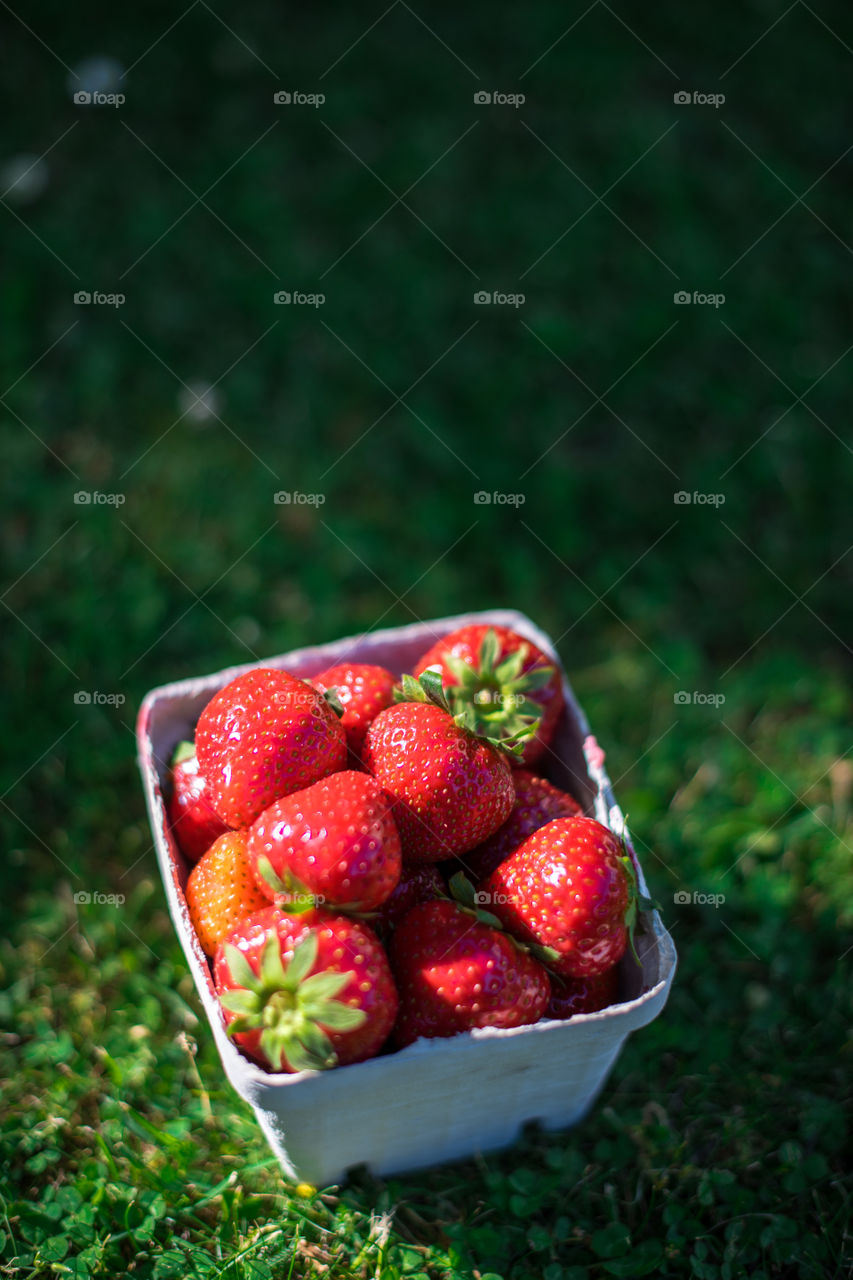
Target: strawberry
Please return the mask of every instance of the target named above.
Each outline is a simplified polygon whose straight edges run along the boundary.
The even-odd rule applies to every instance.
[[[558,818],[581,814],[581,807],[572,796],[554,786],[546,780],[524,769],[516,769],[513,774],[515,790],[515,805],[507,821],[490,837],[475,849],[466,854],[463,861],[465,869],[476,879],[484,879],[530,835],[544,825]]]
[[[616,1002],[618,998],[618,967],[614,966],[599,975],[589,977],[569,979],[552,978],[551,997],[546,1014],[548,1018],[565,1020],[577,1014],[596,1012]]]
[[[392,931],[404,916],[415,906],[421,903],[447,896],[446,885],[435,863],[404,863],[398,884],[379,910],[375,924],[377,930],[383,938]]]
[[[219,942],[229,934],[241,920],[268,905],[268,900],[258,886],[247,852],[247,835],[245,831],[229,831],[219,837],[204,854],[188,876],[185,894],[191,921],[205,953],[212,958]]]
[[[214,811],[210,803],[205,778],[200,772],[194,746],[188,742],[182,742],[175,748],[171,763],[171,791],[167,803],[167,811],[173,834],[182,853],[192,862],[196,862],[219,836],[229,829]]]
[[[374,1056],[385,1042],[396,1018],[398,998],[386,955],[374,933],[364,923],[316,909],[291,917],[272,905],[241,922],[217,949],[214,967],[215,984],[225,1015],[227,1032],[241,1049],[269,1070],[291,1073],[358,1062]]]
[[[488,894],[489,908],[518,939],[547,949],[549,965],[557,972],[571,978],[588,977],[602,973],[620,960],[626,949],[637,906],[633,868],[616,836],[592,818],[578,816],[556,819],[535,832],[482,883],[483,901]]]
[[[399,882],[401,867],[400,841],[388,800],[373,777],[358,771],[340,771],[271,804],[252,825],[249,838],[249,856],[262,891],[288,911],[288,899],[314,898],[314,902],[370,912],[386,900]]]
[[[419,1038],[448,1037],[475,1027],[514,1027],[536,1022],[544,1015],[550,995],[549,975],[533,956],[520,950],[509,937],[447,899],[417,905],[400,923],[391,942],[390,955],[400,994],[400,1011],[394,1032],[395,1043],[401,1048]]]
[[[212,698],[201,714],[196,733],[196,747],[200,767],[206,778],[211,802],[218,815],[232,827],[247,826],[278,798],[299,790],[344,767],[346,756],[346,737],[339,720],[322,695],[306,683],[279,669],[255,668],[235,678]]]
[[[453,711],[466,706],[473,712],[470,727],[476,732],[511,739],[520,727],[538,719],[535,732],[526,743],[518,763],[529,767],[540,757],[553,738],[564,704],[561,675],[554,663],[534,644],[509,628],[476,624],[463,627],[442,638],[423,655],[416,665],[414,674],[418,677],[430,668],[439,671]]]
[[[436,862],[474,847],[496,830],[507,819],[515,798],[507,755],[491,743],[461,728],[449,711],[428,699],[443,696],[438,678],[425,676],[421,685],[405,676],[403,695],[424,701],[401,701],[381,712],[368,728],[363,751],[363,762],[392,800],[394,817],[400,834],[404,858],[418,862]]]
[[[343,663],[329,668],[311,680],[311,684],[323,694],[334,689],[343,708],[341,722],[344,728],[351,757],[360,760],[365,735],[369,725],[381,711],[392,704],[396,679],[389,671],[379,665]]]

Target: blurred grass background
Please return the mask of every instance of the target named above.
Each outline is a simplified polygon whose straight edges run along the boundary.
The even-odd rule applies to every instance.
[[[844,106],[853,52],[851,16],[841,3],[664,6],[634,14],[598,2],[558,13],[551,5],[291,10],[260,0],[233,12],[202,1],[131,9],[2,6],[7,112],[2,123],[2,508],[5,737],[2,813],[7,891],[1,900],[4,1275],[463,1276],[595,1280],[608,1275],[833,1276],[847,1274],[844,1035],[849,1016],[850,744],[849,122]],[[521,607],[553,635],[609,759],[611,776],[680,952],[680,973],[666,1015],[631,1041],[596,1112],[580,1129],[447,1170],[319,1195],[283,1183],[246,1109],[225,1086],[163,904],[134,762],[133,718],[153,684],[373,627],[497,604]],[[126,94],[120,108],[75,106],[82,85]],[[121,909],[73,904],[79,889],[126,894]],[[726,894],[723,908],[673,903],[677,891]],[[274,104],[279,89],[325,94],[322,106]],[[74,305],[78,290],[124,294],[122,306]],[[274,304],[277,290],[325,295],[321,307]],[[523,106],[474,104],[477,91],[525,94]],[[522,306],[474,304],[478,290],[525,295]],[[721,306],[673,303],[678,290],[726,296]],[[723,105],[675,104],[674,93],[725,94]],[[679,690],[725,697],[721,706],[674,703]],[[74,703],[78,691],[120,696],[123,705]],[[722,504],[675,503],[676,492],[722,495]],[[323,502],[275,504],[278,491],[321,495]],[[114,58],[120,80],[86,66],[91,57]],[[122,504],[73,501],[79,491],[121,496]],[[478,493],[519,495],[514,502],[474,502]]]

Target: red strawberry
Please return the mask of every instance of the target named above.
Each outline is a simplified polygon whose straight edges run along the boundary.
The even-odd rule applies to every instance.
[[[620,960],[626,949],[636,903],[632,879],[620,841],[608,829],[589,817],[558,818],[537,830],[482,883],[482,892],[489,895],[489,909],[522,941],[548,948],[550,966],[557,972],[573,978],[600,974]]]
[[[441,874],[434,863],[408,863],[403,865],[399,883],[379,910],[375,925],[377,929],[383,937],[391,932],[405,915],[415,906],[421,903],[447,896],[447,890]]]
[[[337,716],[314,688],[284,671],[258,667],[235,678],[214,696],[200,716],[195,741],[200,767],[206,778],[211,802],[220,817],[234,827],[247,826],[275,800],[299,790],[344,767],[346,756],[346,737]]]
[[[375,909],[389,897],[400,879],[401,863],[400,841],[388,800],[373,777],[360,771],[340,771],[270,805],[253,824],[249,838],[249,854],[260,888],[287,911],[287,898],[313,897],[318,903],[367,911]]]
[[[546,1016],[553,1019],[565,1020],[577,1014],[596,1012],[618,1001],[618,967],[612,967],[603,973],[595,976],[571,979],[552,978],[551,998],[547,1010]]]
[[[440,639],[417,663],[414,675],[419,676],[431,667],[438,670],[454,711],[465,704],[473,710],[474,720],[470,727],[475,731],[497,737],[512,737],[521,726],[540,716],[535,733],[529,738],[517,763],[529,766],[537,760],[553,738],[564,703],[561,675],[551,659],[530,641],[508,628],[476,624],[463,627]]]
[[[400,1048],[421,1037],[448,1037],[475,1027],[514,1027],[535,1022],[544,1015],[551,991],[547,972],[532,956],[519,950],[509,937],[478,919],[455,903],[445,900],[425,903],[415,907],[399,925],[392,940],[390,954],[400,993],[400,1011],[393,1035]]]
[[[475,847],[507,819],[514,800],[511,770],[505,753],[459,726],[448,711],[428,701],[428,676],[423,690],[409,677],[404,679],[404,689],[413,697],[420,695],[425,701],[404,701],[384,710],[368,728],[363,751],[364,765],[392,799],[394,818],[400,834],[404,857],[412,861],[436,862]]]
[[[369,664],[349,664],[345,663],[331,667],[312,679],[310,683],[322,693],[335,689],[339,700],[344,709],[341,721],[346,734],[349,751],[356,760],[360,759],[365,734],[369,725],[381,711],[392,704],[396,681],[394,676],[383,667]]]
[[[546,780],[524,769],[516,769],[513,774],[515,789],[515,805],[508,819],[489,839],[464,856],[463,863],[465,870],[477,880],[485,878],[532,833],[557,818],[573,816],[582,813],[581,807],[571,795],[558,789]]]
[[[214,968],[216,988],[225,1013],[227,1030],[239,1047],[269,1070],[291,1072],[349,1064],[375,1056],[389,1035],[398,1009],[398,997],[385,952],[371,929],[358,921],[314,909],[294,918],[271,905],[240,923],[217,950]]]
[[[247,852],[247,833],[243,831],[229,831],[219,837],[205,853],[190,873],[185,892],[190,918],[205,953],[210,957],[214,956],[217,946],[243,919],[268,905],[268,900],[258,886]]]
[[[196,862],[210,846],[216,838],[229,829],[214,811],[209,801],[205,778],[200,772],[194,746],[188,742],[180,742],[176,748],[172,757],[171,790],[167,804],[167,811],[172,830],[181,852],[192,862]]]

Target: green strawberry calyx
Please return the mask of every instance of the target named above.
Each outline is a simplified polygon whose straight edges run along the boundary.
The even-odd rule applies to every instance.
[[[496,632],[490,628],[483,637],[476,664],[472,665],[455,654],[446,654],[443,660],[455,681],[447,690],[448,701],[455,712],[467,709],[472,731],[482,736],[495,737],[506,743],[523,745],[534,736],[542,717],[542,706],[529,695],[546,687],[554,676],[555,666],[542,662],[527,671],[522,670],[530,655],[530,646],[524,643],[503,658]]]
[[[475,917],[478,922],[503,932],[503,924],[497,917],[483,907],[484,899],[489,895],[484,895],[476,890],[463,871],[458,871],[449,879],[449,888],[453,901],[461,908]]]
[[[266,855],[260,855],[257,860],[257,872],[272,892],[275,903],[291,915],[300,915],[324,905],[325,897],[312,894],[308,887],[289,870],[285,869],[281,876],[277,873]]]
[[[542,963],[547,966],[559,959],[559,954],[555,949],[541,945],[528,945],[506,931],[504,924],[500,919],[485,908],[489,900],[489,894],[481,890],[477,890],[462,870],[450,877],[449,886],[452,899],[462,910],[471,915],[480,923],[488,926],[504,934],[519,952],[533,955]]]
[[[623,834],[621,838],[623,853],[619,860],[625,871],[628,882],[628,904],[624,917],[624,921],[627,928],[630,948],[638,967],[642,964],[635,946],[635,934],[639,913],[660,909],[659,904],[641,892],[634,861],[630,854]]]
[[[274,903],[291,916],[298,916],[326,905],[327,899],[323,894],[315,894],[289,868],[285,868],[280,875],[276,872],[267,856],[259,855],[256,866],[257,873],[272,892]],[[355,919],[367,921],[377,917],[378,911],[365,911],[360,902],[334,903],[334,913]]]
[[[311,931],[295,948],[288,964],[283,961],[278,936],[271,934],[264,945],[257,975],[241,951],[231,943],[224,943],[224,951],[231,976],[238,986],[220,994],[220,1002],[227,1011],[237,1015],[227,1027],[230,1036],[243,1032],[261,1030],[260,1049],[275,1070],[283,1070],[285,1061],[293,1071],[329,1069],[338,1063],[328,1031],[349,1031],[360,1027],[366,1020],[366,1013],[335,998],[355,974],[330,971],[311,974],[318,955],[317,932]]]
[[[196,753],[194,743],[184,740],[177,744],[172,755],[171,764],[173,768],[181,764],[194,757]]]
[[[542,717],[542,707],[526,696],[526,690],[546,685],[554,668],[539,667],[513,680],[507,674],[523,664],[526,647],[518,650],[494,668],[494,676],[482,676],[484,659],[491,662],[491,650],[487,648],[488,634],[483,641],[479,671],[453,656],[444,659],[460,683],[444,688],[439,669],[429,668],[418,678],[405,674],[394,694],[396,702],[432,703],[448,713],[458,727],[515,756],[521,756],[526,745],[535,735]],[[494,632],[489,632],[494,640],[496,652],[497,641]],[[548,675],[540,681],[540,676],[547,671]]]
[[[338,693],[337,687],[331,687],[323,692],[321,696],[326,703],[339,719],[343,716],[345,709]]]

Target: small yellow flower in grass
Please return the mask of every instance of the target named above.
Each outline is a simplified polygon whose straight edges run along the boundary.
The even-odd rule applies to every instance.
[[[317,1189],[312,1185],[305,1182],[301,1182],[295,1187],[296,1194],[302,1198],[312,1198],[315,1196]]]

